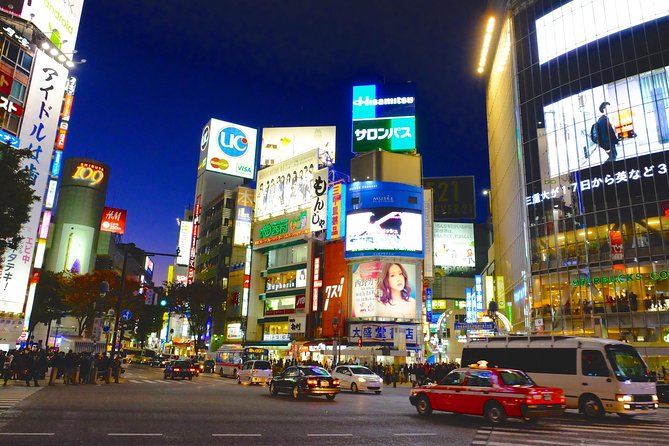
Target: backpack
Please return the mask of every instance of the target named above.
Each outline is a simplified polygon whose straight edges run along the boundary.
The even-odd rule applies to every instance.
[[[598,142],[598,123],[596,122],[591,126],[590,133],[590,138],[593,143],[597,144]]]

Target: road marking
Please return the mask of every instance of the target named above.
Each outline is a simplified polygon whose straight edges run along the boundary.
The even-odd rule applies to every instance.
[[[163,434],[161,433],[109,433],[106,435],[111,436],[163,436]]]
[[[434,436],[437,434],[435,433],[395,433],[394,436]]]
[[[143,381],[138,380],[130,379],[128,381],[135,383],[140,383]]]
[[[48,433],[28,432],[0,432],[0,436],[53,436],[56,434],[54,433]]]
[[[353,435],[354,434],[334,433],[325,433],[321,434],[315,433],[317,434],[307,434],[308,437],[352,437]]]
[[[249,433],[222,433],[218,434],[214,433],[213,435],[212,433],[212,437],[261,437],[262,435],[263,434]]]

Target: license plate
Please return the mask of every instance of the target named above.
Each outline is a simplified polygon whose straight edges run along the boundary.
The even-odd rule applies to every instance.
[[[551,400],[551,395],[549,394],[544,394],[543,397],[544,400]]]
[[[321,381],[321,387],[329,387],[329,382],[327,381]]]

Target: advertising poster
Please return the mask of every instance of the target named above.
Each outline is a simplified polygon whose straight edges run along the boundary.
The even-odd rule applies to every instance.
[[[237,192],[236,209],[236,215],[234,223],[234,231],[233,244],[244,246],[250,244],[253,210],[253,206],[254,190],[244,187],[240,187]]]
[[[200,151],[200,161],[198,167],[198,175],[204,170],[250,179],[254,179],[255,168],[257,137],[257,130],[252,128],[215,119],[211,119],[204,128],[201,136]]]
[[[65,271],[80,274],[86,274],[91,270],[90,266],[91,254],[93,248],[94,228],[77,224],[68,223],[62,227],[60,250],[57,254],[57,261],[55,271]]]
[[[551,178],[605,163],[638,157],[666,150],[669,139],[669,121],[666,103],[669,99],[668,87],[669,81],[668,66],[626,78],[584,91],[548,105],[544,109],[547,155],[547,167],[543,173]],[[637,170],[625,172],[625,181],[638,179],[653,172],[652,166],[642,166]],[[608,183],[602,179],[596,186],[603,187]],[[614,182],[621,181],[618,177],[612,178]]]
[[[376,261],[352,264],[351,285],[352,301],[351,318],[393,318],[409,320],[416,320],[418,316],[418,310],[416,284],[416,265],[411,264]]]
[[[294,237],[303,236],[311,232],[310,225],[310,209],[299,211],[287,214],[285,217],[258,222],[253,226],[253,244],[255,247],[267,244],[286,240]]]
[[[180,225],[178,243],[179,254],[177,258],[177,265],[187,266],[189,262],[192,237],[193,223],[190,221],[181,221]]]
[[[48,36],[52,43],[64,53],[70,55],[75,52],[75,47],[84,0],[34,0],[23,2],[18,0],[11,2],[15,5],[19,3],[25,3],[21,9],[21,18],[32,22],[44,33]]]
[[[476,205],[475,180],[474,176],[453,176],[451,177],[437,177],[423,178],[423,187],[427,189],[432,189],[433,193],[433,209],[435,221],[454,219],[476,219]]]
[[[346,257],[382,255],[398,255],[412,257],[423,257],[423,189],[419,187],[389,182],[366,181],[351,183],[348,187],[346,199]]]
[[[336,126],[309,127],[263,128],[260,158],[260,167],[265,167],[279,164],[301,154],[317,149],[319,166],[329,166],[335,163],[336,131]]]
[[[434,222],[434,265],[444,267],[462,267],[475,268],[475,250],[474,227],[473,223],[458,223]]]
[[[254,219],[260,219],[273,215],[282,215],[283,213],[310,206],[313,196],[313,177],[318,168],[318,150],[313,150],[290,159],[280,164],[263,169],[258,172],[255,196],[255,206]]]
[[[21,233],[23,240],[17,249],[7,249],[2,258],[2,276],[0,280],[0,312],[19,313],[23,311],[34,251],[37,244],[36,238],[42,209],[42,201],[46,190],[53,145],[55,140],[59,116],[55,113],[41,113],[40,110],[59,110],[64,94],[67,77],[67,69],[39,50],[35,54],[33,72],[25,104],[25,112],[19,138],[22,148],[34,148],[41,147],[41,152],[25,162],[23,166],[33,171],[34,179],[33,188],[40,199],[32,205],[28,221],[23,227]],[[33,130],[40,127],[40,134]]]

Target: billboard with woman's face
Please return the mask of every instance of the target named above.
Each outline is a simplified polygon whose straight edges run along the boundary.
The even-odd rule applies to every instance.
[[[414,320],[418,319],[417,289],[417,270],[416,265],[396,262],[374,261],[351,265],[351,317],[364,319],[371,318],[388,318],[404,320]]]

